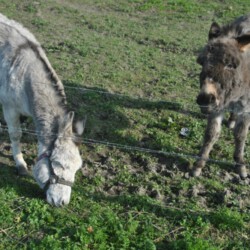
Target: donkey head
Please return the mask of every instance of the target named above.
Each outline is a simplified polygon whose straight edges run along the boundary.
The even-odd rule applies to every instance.
[[[41,188],[45,189],[48,203],[56,206],[60,206],[68,204],[70,200],[71,192],[71,187],[74,182],[76,172],[80,169],[82,164],[82,160],[80,155],[79,150],[76,144],[77,137],[73,132],[73,121],[74,113],[70,111],[64,118],[62,122],[59,126],[58,136],[55,141],[51,152],[46,155],[41,157],[37,162],[33,170],[34,176]],[[82,124],[78,123],[76,130],[78,135],[82,134],[84,127],[83,122]]]
[[[217,112],[224,109],[230,102],[239,91],[243,91],[244,78],[246,75],[247,69],[246,71],[247,64],[245,55],[242,54],[248,49],[250,42],[250,34],[235,38],[220,37],[220,27],[212,23],[213,28],[210,29],[210,39],[196,61],[203,67],[200,74],[200,92],[197,98],[197,102],[203,113],[207,113]]]

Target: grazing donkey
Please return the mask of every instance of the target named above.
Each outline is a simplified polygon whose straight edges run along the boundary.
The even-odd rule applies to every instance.
[[[50,64],[41,46],[30,32],[18,23],[0,14],[0,99],[3,109],[4,117],[7,123],[12,147],[13,155],[19,175],[27,175],[27,165],[22,156],[20,144],[21,133],[20,124],[20,115],[31,116],[35,124],[38,141],[38,151],[39,157],[33,169],[33,174],[40,187],[45,189],[48,202],[53,205],[58,206],[69,204],[71,192],[71,187],[74,181],[76,171],[81,167],[82,161],[77,145],[77,135],[73,133],[73,124],[74,112],[66,112],[66,99],[63,86],[61,82]],[[76,130],[79,136],[83,131],[83,124],[78,123]]]
[[[201,112],[208,115],[208,122],[204,138],[204,142],[199,155],[201,158],[195,162],[192,172],[193,176],[199,176],[204,165],[214,144],[218,139],[220,132],[224,112],[230,109],[231,115],[231,122],[236,122],[234,128],[235,148],[234,157],[239,175],[243,178],[247,178],[247,173],[244,158],[244,150],[245,142],[250,124],[250,14],[239,18],[230,24],[221,27],[216,23],[212,24],[209,32],[208,43],[198,57],[197,61],[202,67],[200,75],[200,92],[197,98],[197,102],[200,107]]]

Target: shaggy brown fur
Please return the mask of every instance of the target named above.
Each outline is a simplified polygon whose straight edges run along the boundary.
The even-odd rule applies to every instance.
[[[224,112],[229,110],[231,113],[230,122],[236,122],[234,130],[235,144],[235,150],[234,157],[239,174],[243,178],[247,177],[246,168],[243,155],[246,137],[250,123],[250,45],[250,15],[238,18],[230,24],[221,27],[215,23],[212,24],[208,36],[209,39],[208,43],[198,57],[197,61],[202,67],[200,75],[200,92],[197,98],[197,102],[200,107],[202,112],[208,115],[208,122],[204,138],[204,142],[200,154],[201,159],[196,162],[192,171],[193,176],[199,176],[205,164],[211,150],[214,144],[219,138]]]

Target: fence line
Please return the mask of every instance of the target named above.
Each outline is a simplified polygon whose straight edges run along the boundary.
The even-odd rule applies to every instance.
[[[187,154],[157,150],[153,149],[127,145],[111,142],[98,140],[89,138],[84,138],[86,139],[82,139],[79,141],[83,144],[90,145],[100,145],[108,147],[116,148],[128,151],[139,152],[148,153],[158,155],[163,155],[172,157],[185,158],[192,158],[196,160],[203,159],[200,156],[192,154]],[[207,162],[215,163],[217,164],[230,165],[232,166],[236,164],[235,163],[213,159],[208,158],[210,159],[206,159]],[[35,136],[39,135],[33,130],[27,130],[21,129],[20,131],[25,134]],[[42,135],[46,137],[59,136],[58,134],[51,134],[47,135]],[[1,126],[1,127],[3,131],[8,131],[7,126]],[[72,137],[66,137],[68,138],[75,139]],[[249,165],[243,164],[247,167]]]
[[[89,138],[86,138],[79,141],[83,144],[87,144],[92,145],[90,144],[103,145],[109,147],[117,148],[125,150],[142,152],[154,154],[158,154],[175,157],[184,158],[192,158],[198,160],[198,159],[202,159],[201,157],[197,155],[177,153],[175,152],[170,152],[159,150],[152,149],[133,146],[120,144],[106,141],[102,141]],[[179,107],[183,110],[184,104],[162,100],[154,99],[148,99],[141,97],[130,96],[128,95],[117,93],[113,93],[105,91],[88,88],[81,87],[77,87],[66,85],[64,85],[64,87],[69,89],[73,89],[85,92],[94,92],[100,94],[111,95],[116,96],[120,98],[131,98],[131,99],[147,101],[154,102],[158,102],[175,105]],[[206,161],[219,164],[232,165],[234,165],[234,163],[230,162],[213,159],[207,159]],[[21,129],[21,132],[27,134],[34,136],[38,136],[37,132],[35,130],[25,129]],[[55,136],[60,136],[57,134],[47,134],[49,135],[44,135],[42,136],[48,137]],[[1,125],[2,130],[7,131],[7,126],[5,126]],[[190,105],[188,106],[197,108],[197,105]],[[202,116],[206,116],[200,113],[198,114]],[[45,82],[40,82],[41,84],[45,84]],[[233,111],[228,109],[224,111]]]
[[[101,90],[93,89],[95,88],[78,87],[68,85],[64,85],[64,88],[69,89],[80,90],[84,92],[93,92],[101,94],[110,95],[116,96],[122,98],[129,98],[137,100],[144,99],[142,100],[153,101],[165,102],[167,100],[154,99],[150,98],[146,98],[137,96],[133,96],[125,94],[118,93],[114,92],[110,92]],[[168,87],[168,89],[170,88],[172,87]],[[183,96],[182,94],[182,98],[183,100]]]
[[[67,89],[73,89],[78,90],[84,92],[94,92],[100,94],[106,95],[115,96],[119,98],[127,98],[137,100],[152,102],[156,102],[164,104],[168,104],[168,105],[172,104],[174,109],[179,110],[176,108],[180,108],[183,111],[187,112],[187,110],[183,110],[184,107],[199,110],[199,107],[205,108],[209,106],[205,105],[199,105],[195,104],[195,99],[193,104],[186,104],[178,102],[174,102],[165,100],[141,97],[137,96],[125,95],[127,94],[114,93],[106,91],[98,90],[90,88],[82,87],[77,87],[68,85],[64,85],[64,88]],[[238,112],[237,108],[233,109],[227,108],[224,109],[220,111],[223,112]],[[199,112],[199,116],[205,117],[207,116]],[[239,110],[243,113],[250,113],[247,111],[245,111]],[[45,82],[36,82],[40,84],[45,84]],[[185,98],[182,94],[182,99],[187,99],[189,98]],[[172,98],[176,98],[176,96],[172,97]],[[168,85],[168,88],[170,88],[173,86],[169,87]]]
[[[135,96],[124,94],[99,90],[88,87],[78,87],[67,85],[63,84],[65,85],[63,85],[65,89],[71,89],[80,91],[85,92],[92,92],[104,95],[114,96],[118,98],[131,99],[144,101],[151,102],[156,102],[171,105],[169,104],[175,105],[175,107],[183,108],[184,107],[188,107],[196,109],[198,109],[198,105],[196,104],[194,99],[194,104],[186,104],[178,102],[167,101],[165,98],[164,100],[160,99],[148,98],[143,97]],[[181,99],[188,99],[184,94],[182,92],[182,95]],[[38,82],[36,83],[43,84],[47,84],[44,82]],[[169,86],[167,87],[169,88],[173,88],[175,87]],[[176,99],[177,96],[176,96],[171,97]],[[202,115],[201,112],[200,115]]]
[[[193,104],[182,103],[174,101],[169,101],[156,98],[148,98],[123,94],[105,91],[89,88],[81,87],[77,87],[66,85],[64,85],[65,89],[71,89],[80,91],[84,93],[91,92],[96,93],[102,95],[112,96],[121,99],[121,98],[126,99],[130,99],[144,102],[148,102],[165,105],[169,105],[169,108],[177,111],[180,110],[183,112],[190,113],[195,113],[197,116],[202,117],[206,117],[205,115],[199,112],[199,108],[197,104],[195,104],[195,100]],[[188,97],[182,95],[182,99],[188,99]],[[171,96],[171,99],[176,99],[176,96]]]
[[[126,145],[116,143],[101,141],[93,139],[86,139],[81,142],[84,144],[92,144],[103,145],[109,147],[117,148],[130,151],[135,151],[148,153],[155,154],[159,154],[163,155],[168,156],[183,158],[192,158],[198,160],[203,158],[197,155],[188,154],[184,154],[180,153],[157,150],[152,149]],[[235,163],[224,161],[213,159],[209,159],[211,158],[205,160],[208,162],[219,164],[230,165],[235,165]]]
[[[198,110],[200,108],[205,108],[209,106],[207,105],[199,105],[195,104],[196,101],[194,100],[194,104],[186,104],[158,99],[149,98],[134,96],[123,94],[117,93],[113,93],[106,91],[98,90],[90,88],[78,87],[77,87],[66,85],[63,86],[67,89],[73,89],[85,92],[93,92],[112,96],[116,96],[120,98],[130,98],[130,99],[146,101],[151,102],[157,102],[165,104],[170,104],[175,105],[175,107],[183,108],[184,107]],[[235,108],[225,108],[220,112],[236,112],[240,111],[243,113],[249,113],[249,111],[246,111],[238,110],[237,107]],[[206,115],[199,113],[200,116],[206,117]],[[187,98],[182,95],[182,99],[189,99]],[[175,97],[177,96],[173,97],[171,98],[177,98]]]

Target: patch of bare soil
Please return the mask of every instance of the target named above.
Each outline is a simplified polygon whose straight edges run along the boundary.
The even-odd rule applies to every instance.
[[[237,207],[241,209],[250,209],[250,191],[241,192],[234,188],[234,184],[245,185],[249,185],[249,179],[241,180],[237,174],[227,172],[222,170],[220,178],[223,183],[228,184],[228,188],[224,188],[224,190],[212,189],[201,182],[196,181],[197,184],[182,187],[182,182],[186,180],[186,168],[181,164],[173,160],[167,160],[168,164],[164,164],[162,159],[158,159],[154,163],[137,155],[127,153],[125,154],[119,153],[114,155],[122,155],[118,165],[116,160],[109,155],[111,151],[96,153],[89,151],[85,159],[85,163],[82,169],[83,178],[86,178],[91,181],[97,178],[101,179],[94,191],[107,196],[115,196],[123,194],[146,195],[159,201],[166,205],[179,203],[179,206],[187,204],[191,200],[201,208],[208,209],[216,205],[225,205],[229,207]],[[120,166],[125,166],[125,169]]]

